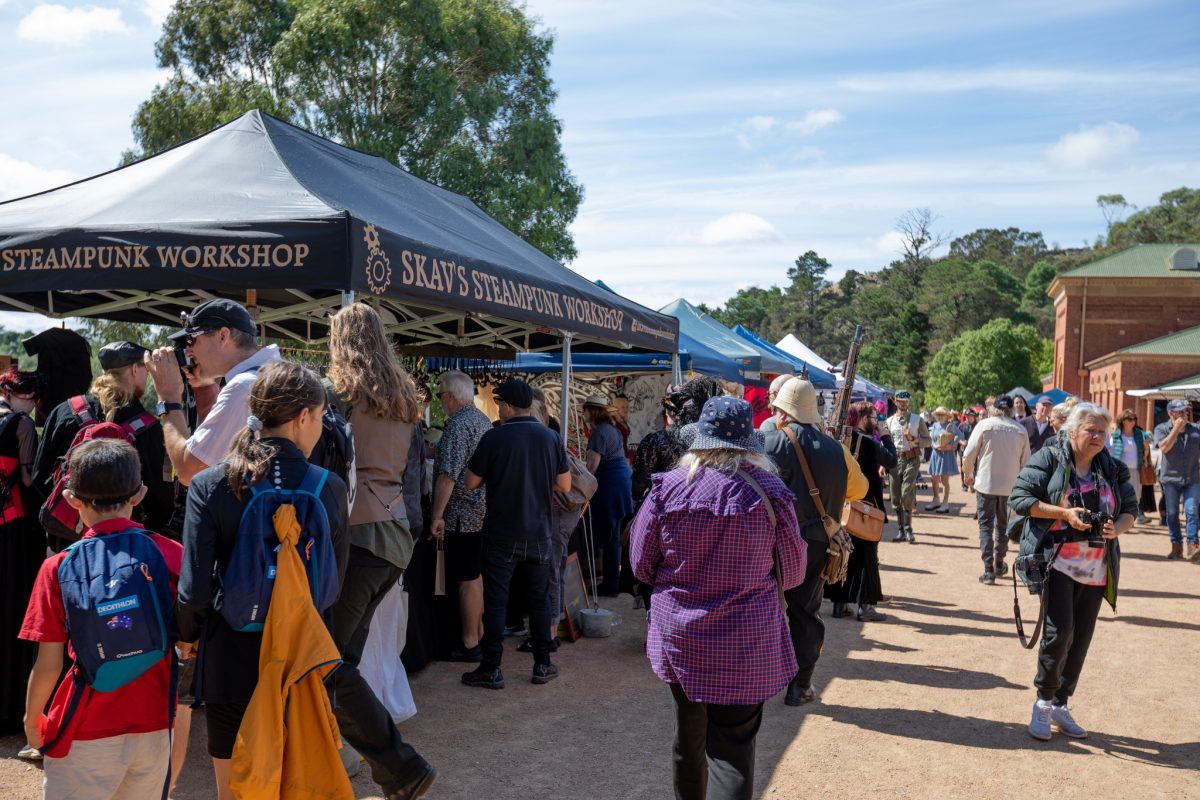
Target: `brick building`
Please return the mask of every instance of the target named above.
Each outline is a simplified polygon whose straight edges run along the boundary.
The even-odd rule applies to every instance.
[[[1088,396],[1092,401],[1105,406],[1115,415],[1125,408],[1131,408],[1138,414],[1139,422],[1150,423],[1155,420],[1154,399],[1139,399],[1125,395],[1128,390],[1155,387],[1200,373],[1200,325],[1186,330],[1133,345],[1111,353],[1089,362],[1085,365],[1088,372]]]
[[[1117,413],[1133,400],[1122,395],[1127,390],[1156,385],[1200,371],[1200,357],[1187,358],[1200,352],[1199,336],[1174,340],[1163,346],[1192,350],[1156,353],[1134,347],[1195,327],[1200,321],[1200,265],[1196,262],[1200,244],[1149,244],[1136,246],[1060,274],[1051,282],[1047,293],[1054,299],[1056,316],[1054,368],[1049,384],[1086,399],[1094,399]]]

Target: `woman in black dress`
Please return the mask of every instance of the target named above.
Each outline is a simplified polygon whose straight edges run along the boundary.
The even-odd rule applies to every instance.
[[[884,621],[886,617],[875,610],[875,605],[883,598],[878,557],[878,543],[855,538],[846,580],[838,584],[826,584],[825,596],[833,602],[833,617],[850,617],[849,603],[857,603],[857,620],[862,621]],[[882,472],[896,465],[896,452],[890,436],[875,437],[876,431],[874,407],[868,402],[851,404],[846,421],[847,425],[855,429],[849,445],[869,483],[868,493],[865,499],[880,510],[884,510]]]
[[[46,555],[45,535],[38,522],[38,502],[32,489],[32,469],[37,443],[35,426],[28,414],[36,407],[40,382],[37,374],[11,370],[0,376],[0,735],[15,734],[23,731],[25,688],[34,659],[36,647],[33,643],[17,639],[39,568]]]

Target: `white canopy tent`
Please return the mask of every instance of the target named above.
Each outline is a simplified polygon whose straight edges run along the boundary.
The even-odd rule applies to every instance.
[[[1196,375],[1189,378],[1179,380],[1157,387],[1133,390],[1128,390],[1126,394],[1138,398],[1156,400],[1164,400],[1180,398],[1200,400],[1200,375]]]
[[[812,350],[791,333],[776,343],[777,347],[792,355],[829,372],[833,372],[833,365]]]

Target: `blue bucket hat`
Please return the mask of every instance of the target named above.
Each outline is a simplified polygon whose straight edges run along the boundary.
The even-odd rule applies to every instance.
[[[747,401],[739,398],[723,396],[709,399],[704,405],[698,422],[687,425],[681,430],[681,434],[689,445],[689,451],[720,449],[729,449],[762,452],[764,448],[762,434],[753,429],[753,409]]]

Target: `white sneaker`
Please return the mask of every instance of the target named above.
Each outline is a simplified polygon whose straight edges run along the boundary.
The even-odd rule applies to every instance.
[[[1060,732],[1069,737],[1081,739],[1088,737],[1088,732],[1074,721],[1067,705],[1053,705],[1051,708],[1050,717],[1053,724]]]
[[[1048,742],[1052,738],[1051,721],[1052,707],[1049,702],[1035,700],[1032,711],[1032,716],[1028,728],[1029,733],[1033,738]]]

